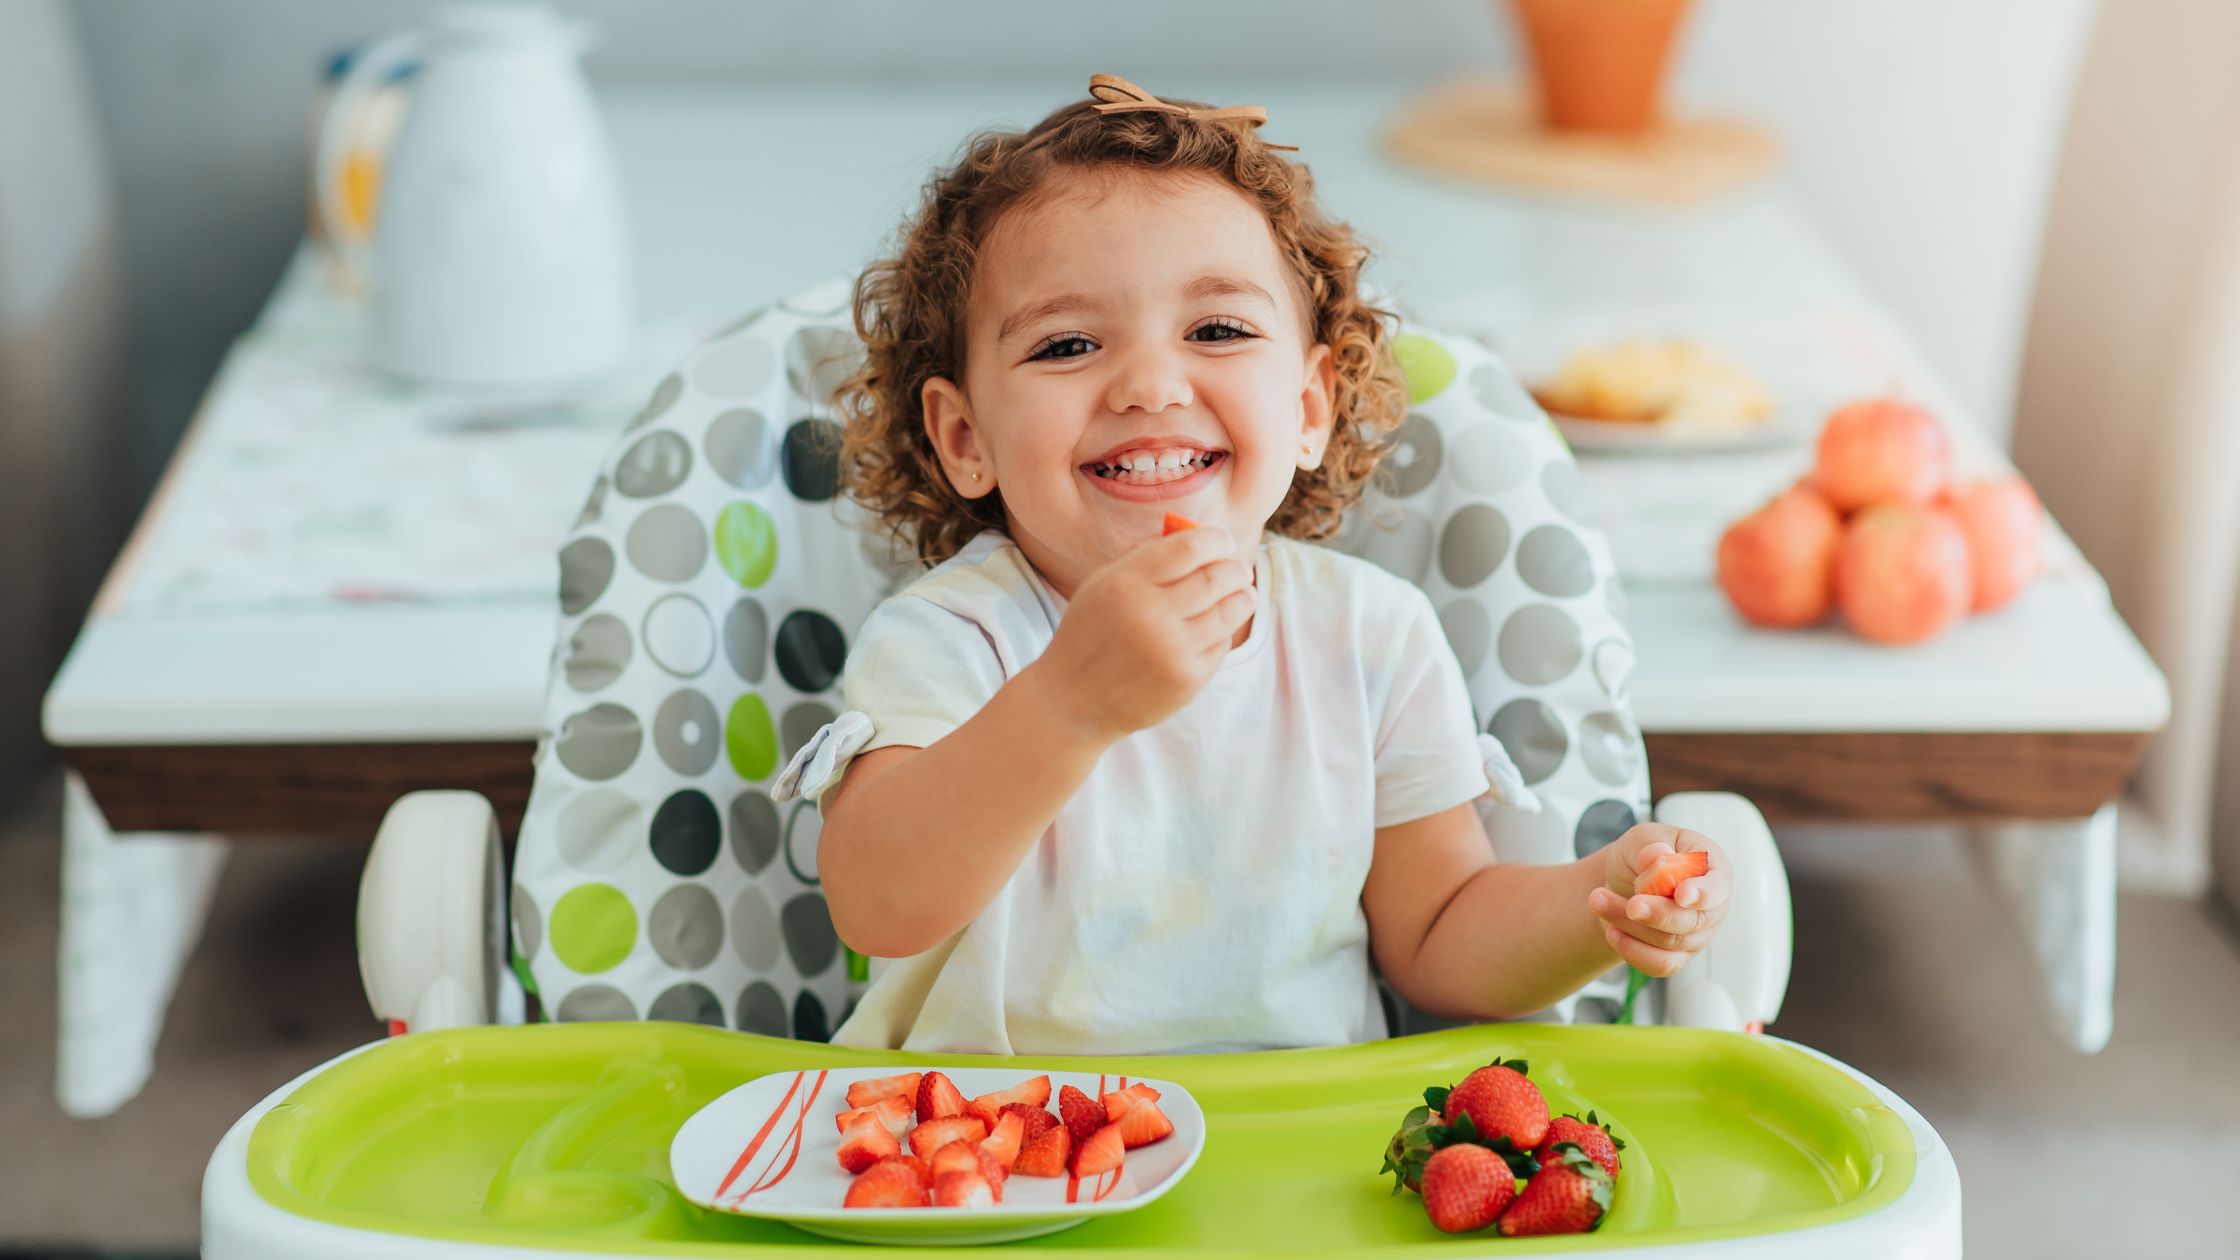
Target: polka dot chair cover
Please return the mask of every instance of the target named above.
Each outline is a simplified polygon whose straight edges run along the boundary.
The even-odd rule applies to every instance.
[[[515,958],[550,1019],[681,1019],[800,1039],[827,1039],[862,982],[837,939],[817,882],[815,805],[772,802],[771,785],[788,758],[836,714],[838,680],[853,629],[914,571],[836,490],[837,429],[830,395],[861,354],[847,311],[848,285],[834,281],[755,314],[690,352],[624,432],[561,552],[560,622],[531,799],[518,843],[511,901]],[[1549,863],[1602,843],[1648,812],[1643,748],[1624,701],[1632,648],[1619,622],[1621,598],[1603,540],[1583,518],[1574,463],[1551,424],[1486,348],[1418,330],[1397,341],[1412,406],[1378,486],[1333,544],[1420,583],[1431,596],[1465,671],[1482,726],[1503,741],[1543,808],[1483,807],[1504,859]],[[1591,990],[1550,1017],[1608,1018],[1607,998]],[[1394,1003],[1395,1033],[1431,1024]]]

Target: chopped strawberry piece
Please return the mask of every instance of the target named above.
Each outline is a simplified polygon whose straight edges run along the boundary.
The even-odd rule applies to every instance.
[[[1015,1103],[1005,1105],[1002,1113],[1019,1115],[1024,1124],[1023,1143],[1031,1143],[1053,1128],[1060,1127],[1060,1121],[1043,1107]]]
[[[1017,1176],[1059,1177],[1065,1175],[1072,1146],[1071,1138],[1067,1130],[1053,1122],[1052,1127],[1026,1144],[1013,1165],[1012,1172]]]
[[[985,1098],[969,1100],[962,1114],[980,1120],[992,1133],[1001,1116],[1001,1107]]]
[[[981,1166],[974,1146],[964,1141],[953,1141],[945,1144],[935,1151],[928,1163],[934,1177],[938,1178],[942,1173],[958,1171],[976,1173],[980,1171]]]
[[[838,1162],[851,1174],[863,1172],[883,1158],[900,1153],[900,1145],[896,1137],[874,1116],[867,1114],[843,1133],[837,1151]]]
[[[899,1096],[914,1103],[922,1076],[921,1072],[911,1072],[876,1079],[855,1082],[849,1086],[846,1095],[848,1107],[852,1109],[870,1106],[885,1098]]]
[[[977,1172],[954,1171],[937,1174],[933,1196],[933,1205],[941,1207],[988,1207],[1000,1201],[1000,1192]]]
[[[1155,1103],[1138,1099],[1121,1111],[1115,1112],[1111,1127],[1119,1131],[1124,1147],[1131,1149],[1163,1139],[1173,1133],[1175,1127]]]
[[[989,1136],[980,1145],[979,1149],[992,1155],[1008,1173],[1014,1163],[1024,1141],[1025,1123],[1019,1116],[1012,1114],[1003,1114]]]
[[[920,1180],[916,1171],[892,1159],[875,1164],[852,1182],[844,1198],[844,1208],[926,1207],[930,1203],[929,1188]]]
[[[1076,1148],[1082,1146],[1099,1130],[1110,1123],[1104,1105],[1073,1086],[1067,1084],[1059,1090],[1059,1114]]]
[[[917,1119],[922,1123],[965,1114],[965,1101],[960,1091],[943,1073],[936,1071],[924,1074],[917,1091],[915,1106]]]
[[[992,1103],[999,1109],[1006,1105],[1015,1103],[1038,1107],[1046,1106],[1051,1096],[1051,1083],[1047,1074],[1030,1078],[1011,1088],[980,1096],[974,1101]]]
[[[1175,533],[1197,528],[1197,523],[1191,519],[1172,512],[1163,514],[1162,529],[1162,536],[1167,536]]]
[[[1077,1177],[1089,1178],[1120,1167],[1124,1158],[1125,1143],[1118,1126],[1108,1125],[1079,1145],[1073,1155],[1072,1173]]]
[[[925,1161],[912,1154],[899,1153],[879,1160],[879,1165],[895,1165],[909,1170],[917,1179],[924,1190],[930,1194],[933,1183],[933,1172]]]
[[[1142,1082],[1138,1082],[1123,1089],[1106,1093],[1101,1100],[1110,1121],[1115,1121],[1135,1103],[1139,1101],[1155,1104],[1161,1097],[1159,1091]]]
[[[921,1123],[909,1133],[909,1141],[912,1152],[921,1158],[930,1160],[934,1152],[949,1143],[961,1141],[974,1146],[987,1137],[987,1129],[979,1120],[970,1117],[958,1115]]]
[[[840,1112],[836,1118],[837,1128],[844,1132],[859,1119],[869,1116],[874,1118],[891,1133],[899,1139],[911,1129],[914,1112],[912,1100],[898,1095],[881,1098],[868,1106]]]
[[[1009,1174],[1009,1168],[983,1145],[975,1148],[975,1155],[978,1161],[980,1174],[995,1188],[998,1201],[1002,1199],[1002,1187]]]
[[[1699,850],[1675,853],[1655,859],[1635,880],[1635,892],[1642,894],[1671,898],[1683,881],[1705,875],[1709,869],[1709,854]]]

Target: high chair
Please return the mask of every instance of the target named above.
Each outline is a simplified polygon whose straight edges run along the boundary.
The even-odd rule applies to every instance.
[[[839,945],[816,882],[817,809],[771,796],[778,769],[835,715],[836,686],[854,627],[914,571],[838,492],[833,390],[860,357],[840,281],[753,314],[687,355],[619,438],[560,554],[560,622],[535,781],[508,881],[494,813],[474,793],[415,792],[393,806],[367,859],[359,910],[361,968],[374,1012],[401,1036],[305,1075],[242,1119],[214,1155],[205,1183],[205,1256],[499,1256],[571,1251],[697,1254],[728,1242],[817,1245],[809,1235],[693,1209],[667,1184],[667,1139],[698,1106],[751,1077],[792,1065],[906,1060],[820,1046],[873,970]],[[1128,1062],[1216,1099],[1259,1071],[1291,1072],[1318,1089],[1420,1075],[1414,1091],[1525,1045],[1618,1117],[1674,1115],[1670,1085],[1683,1087],[1679,1127],[1707,1147],[1638,1125],[1642,1167],[1595,1241],[1662,1254],[1788,1252],[1807,1233],[1839,1255],[1958,1254],[1958,1178],[1936,1133],[1896,1096],[1830,1058],[1754,1033],[1777,1016],[1788,978],[1791,924],[1786,874],[1761,816],[1733,794],[1687,792],[1660,801],[1653,817],[1712,835],[1732,857],[1739,883],[1717,940],[1679,975],[1640,987],[1620,968],[1532,1023],[1447,1030],[1386,994],[1394,1040],[1368,1047]],[[1469,683],[1498,792],[1478,803],[1499,857],[1528,864],[1570,860],[1651,815],[1648,770],[1625,692],[1633,660],[1617,578],[1562,439],[1485,346],[1411,327],[1395,342],[1411,406],[1374,488],[1333,544],[1419,584],[1430,594]],[[1315,1226],[1312,1244],[1346,1252],[1402,1246],[1422,1217],[1392,1208],[1392,1236]],[[1141,1247],[1092,1223],[1026,1246],[1063,1250]],[[553,1024],[651,1020],[655,1024],[445,1032],[474,1024],[522,1022],[529,997]],[[1308,1171],[1381,1196],[1369,1165]],[[1621,1014],[1633,1021],[1709,1031],[1607,1029]],[[1226,1219],[1254,1205],[1199,1196]],[[1209,1105],[1207,1184],[1221,1119]],[[1389,1110],[1396,1124],[1412,1089],[1395,1087]],[[1187,1181],[1166,1202],[1196,1212]]]

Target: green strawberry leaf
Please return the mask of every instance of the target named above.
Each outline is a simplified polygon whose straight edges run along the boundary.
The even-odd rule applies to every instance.
[[[1504,1060],[1497,1057],[1489,1066],[1504,1067],[1511,1069],[1520,1075],[1529,1076],[1529,1061],[1524,1059]]]
[[[1425,1090],[1423,1096],[1426,1104],[1433,1110],[1442,1112],[1448,1097],[1451,1093],[1451,1087],[1432,1087]]]

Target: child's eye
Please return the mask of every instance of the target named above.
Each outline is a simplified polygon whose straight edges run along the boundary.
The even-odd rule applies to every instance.
[[[1252,338],[1257,335],[1240,322],[1224,319],[1217,319],[1193,328],[1187,337],[1205,343],[1219,343],[1237,341]]]
[[[1042,360],[1062,360],[1078,357],[1096,348],[1094,342],[1082,335],[1069,333],[1054,336],[1046,340],[1035,348],[1028,357],[1029,361]]]

